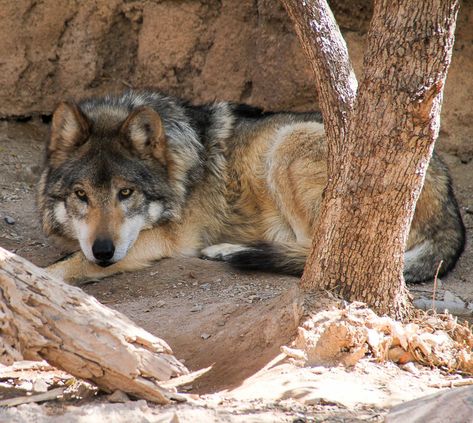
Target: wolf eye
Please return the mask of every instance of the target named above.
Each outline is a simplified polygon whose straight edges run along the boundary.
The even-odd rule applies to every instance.
[[[128,198],[132,195],[133,191],[132,189],[126,188],[125,189],[121,189],[118,194],[118,196],[119,200],[123,200]]]
[[[84,190],[79,189],[75,191],[76,196],[80,199],[78,200],[84,201],[82,202],[87,202],[87,196]]]

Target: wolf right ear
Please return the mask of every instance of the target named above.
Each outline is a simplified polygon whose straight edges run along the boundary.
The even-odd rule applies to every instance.
[[[139,107],[131,113],[122,126],[121,130],[130,146],[142,157],[153,157],[164,164],[166,161],[166,139],[162,120],[160,116],[156,111],[149,107]]]
[[[67,102],[61,102],[53,113],[50,139],[47,150],[48,157],[54,165],[58,165],[66,160],[69,154],[83,144],[84,144],[88,137],[90,128],[88,120],[76,104]]]

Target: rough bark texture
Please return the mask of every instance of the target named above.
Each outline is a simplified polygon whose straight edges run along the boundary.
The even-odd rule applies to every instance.
[[[357,82],[348,54],[347,46],[340,32],[333,15],[326,1],[282,1],[294,23],[296,32],[313,70],[318,91],[320,106],[324,116],[326,129],[329,133],[329,138],[333,141],[329,145],[329,160],[332,160],[340,148],[339,143],[343,143],[348,123],[348,118],[351,113],[356,96]]]
[[[91,380],[101,388],[112,391],[117,389],[154,402],[167,403],[174,394],[159,386],[159,382],[188,373],[186,368],[173,356],[170,347],[163,341],[135,325],[123,315],[104,306],[81,290],[52,278],[44,271],[18,256],[0,248],[0,362],[6,364],[18,359],[43,360],[80,378]]]
[[[404,0],[392,2],[381,0],[375,2],[374,12],[368,36],[363,71],[357,97],[347,119],[347,133],[342,139],[334,139],[335,135],[344,131],[331,130],[330,125],[346,126],[342,119],[326,119],[328,142],[332,147],[328,167],[329,182],[326,189],[312,250],[301,285],[307,290],[320,288],[339,291],[346,299],[364,301],[381,313],[402,317],[408,312],[409,304],[402,273],[404,249],[415,206],[438,133],[443,88],[452,52],[458,1],[431,0],[420,2]],[[326,1],[283,0],[292,14],[313,14],[314,4],[324,5]],[[332,87],[341,83],[334,78],[320,81],[319,93],[327,89],[337,94]],[[308,19],[301,29],[309,36],[300,38],[303,43],[308,42],[314,25]],[[317,49],[323,50],[327,48],[323,37],[314,36],[312,40]],[[325,104],[321,110],[331,112],[332,104]],[[346,106],[346,98],[339,98],[342,111]],[[317,66],[328,67],[333,63],[325,60]],[[323,19],[332,19],[331,14],[326,13]],[[329,102],[320,93],[321,102]],[[294,19],[297,27],[301,20]],[[344,57],[341,64],[346,65]]]

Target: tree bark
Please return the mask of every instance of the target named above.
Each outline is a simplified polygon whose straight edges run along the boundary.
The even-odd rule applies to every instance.
[[[352,86],[347,72],[347,55],[343,51],[340,59],[327,60],[326,50],[331,48],[326,39],[338,40],[341,36],[325,0],[281,0],[292,18],[306,51],[322,51],[318,54],[308,54],[315,72],[322,68],[322,76],[316,79],[326,130],[329,149],[328,180],[313,241],[313,246],[300,284],[304,290],[325,289],[339,292],[348,300],[364,301],[379,313],[401,318],[407,315],[411,307],[403,277],[404,251],[417,200],[438,133],[443,88],[452,52],[458,0],[426,0],[415,2],[408,0],[375,0],[373,17],[367,39],[367,48],[361,82],[355,97],[344,98],[339,87]],[[330,35],[319,36],[318,28],[330,31]],[[340,111],[336,114],[336,101],[337,97]],[[341,71],[337,72],[337,64],[341,62]],[[324,91],[331,91],[331,96],[324,95]],[[339,51],[339,40],[334,54]]]
[[[159,386],[159,382],[188,373],[187,369],[172,354],[170,347],[162,340],[148,333],[121,314],[106,307],[79,289],[68,285],[50,276],[43,270],[14,254],[0,247],[0,362],[7,364],[20,359],[43,360],[77,377],[90,380],[103,389],[111,391],[118,389],[138,397],[160,403],[167,403],[175,394]]]

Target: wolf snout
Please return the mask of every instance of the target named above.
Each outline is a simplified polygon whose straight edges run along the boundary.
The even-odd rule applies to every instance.
[[[115,251],[115,247],[113,243],[110,239],[101,239],[99,238],[93,243],[92,250],[93,255],[98,262],[98,264],[104,267],[111,264],[111,259],[113,258]]]

